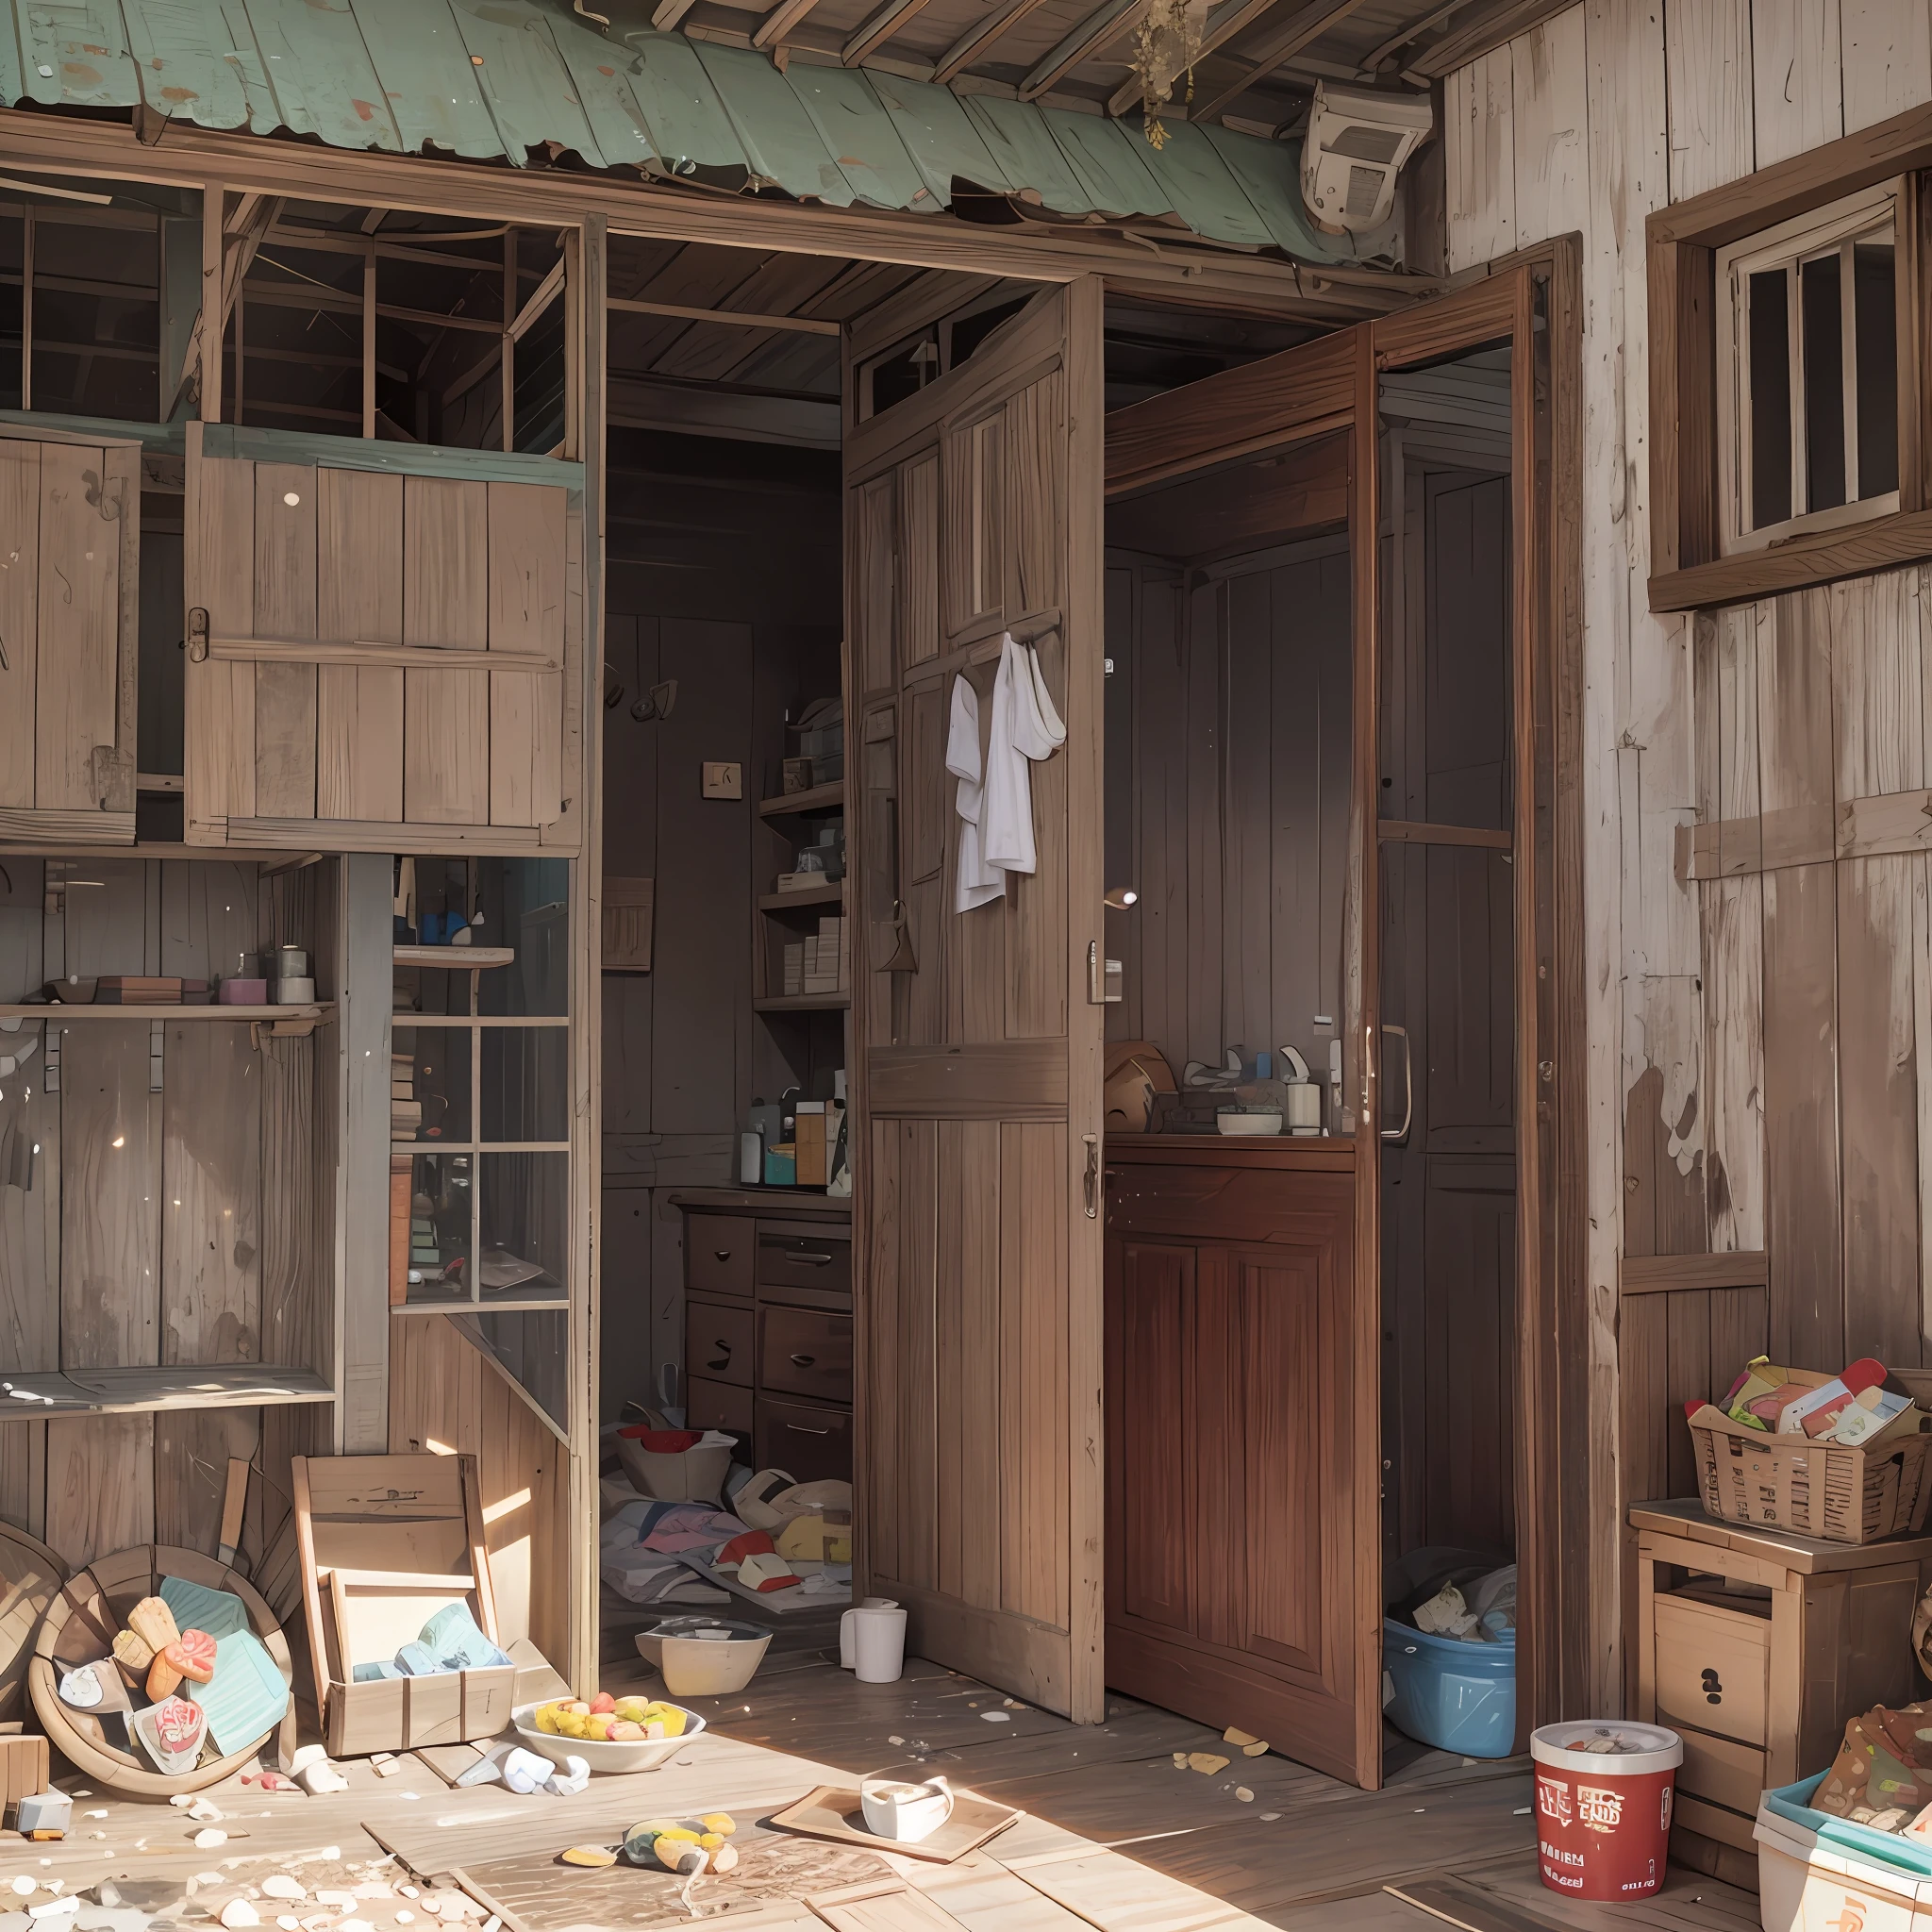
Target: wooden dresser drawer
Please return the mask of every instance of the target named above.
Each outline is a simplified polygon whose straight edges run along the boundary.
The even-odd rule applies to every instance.
[[[1655,1599],[1655,1673],[1657,1722],[1674,1728],[1688,1727],[1760,1747],[1768,1741],[1767,1719],[1771,1625],[1769,1620],[1680,1596],[1661,1595]]]
[[[760,1288],[791,1288],[848,1295],[851,1288],[851,1241],[842,1224],[837,1233],[791,1223],[759,1221],[757,1229],[756,1281]]]
[[[759,1338],[758,1387],[763,1391],[774,1391],[817,1400],[850,1404],[852,1399],[853,1318],[811,1309],[766,1305],[758,1309]]]
[[[696,1291],[750,1296],[753,1285],[754,1222],[749,1216],[689,1213],[686,1218],[686,1287]]]
[[[758,1396],[756,1407],[756,1456],[759,1467],[783,1469],[801,1483],[827,1479],[851,1480],[851,1412]]]
[[[1760,1795],[1769,1781],[1765,1750],[1710,1735],[1687,1727],[1680,1731],[1685,1756],[1675,1782],[1679,1794],[1699,1798],[1751,1819],[1755,1818]]]
[[[687,1427],[699,1430],[719,1429],[748,1436],[755,1432],[754,1398],[749,1389],[687,1375]]]
[[[693,1301],[688,1302],[685,1360],[687,1374],[748,1388],[754,1385],[755,1311],[749,1307]]]

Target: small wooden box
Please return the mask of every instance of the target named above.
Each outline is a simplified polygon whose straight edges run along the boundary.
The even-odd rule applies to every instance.
[[[0,1807],[4,1807],[4,1817],[0,1819],[8,1828],[14,1828],[20,1799],[50,1790],[50,1742],[45,1736],[25,1733],[19,1721],[0,1726]]]
[[[498,1641],[476,1468],[473,1457],[423,1454],[291,1460],[304,1595],[318,1701],[331,1756],[354,1756],[493,1737],[508,1724],[519,1672],[513,1665],[356,1683],[343,1633],[352,1624],[364,1632],[364,1647],[392,1655],[441,1604],[464,1598],[485,1636]]]
[[[1864,1545],[1803,1537],[1780,1528],[1756,1529],[1708,1517],[1699,1499],[1634,1506],[1628,1519],[1635,1537],[1637,1600],[1635,1719],[1667,1724],[1684,1739],[1685,1757],[1676,1784],[1675,1828],[1746,1856],[1717,1874],[1740,1883],[1755,1883],[1754,1822],[1759,1791],[1790,1783],[1829,1766],[1849,1718],[1880,1704],[1910,1703],[1917,1684],[1910,1633],[1913,1607],[1932,1577],[1932,1536]],[[1708,1872],[1714,1866],[1674,1843],[1674,1855]]]

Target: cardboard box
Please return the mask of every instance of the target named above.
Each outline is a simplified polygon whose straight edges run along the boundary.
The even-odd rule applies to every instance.
[[[436,1608],[462,1600],[490,1641],[498,1641],[475,1460],[471,1456],[414,1455],[293,1458],[291,1465],[304,1601],[318,1703],[330,1756],[347,1757],[495,1737],[508,1724],[521,1682],[540,1685],[544,1695],[557,1674],[526,1641],[510,1650],[511,1664],[420,1676],[354,1682],[353,1664],[384,1660],[414,1635]]]

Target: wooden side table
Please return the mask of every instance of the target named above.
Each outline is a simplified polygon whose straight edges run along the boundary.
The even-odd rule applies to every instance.
[[[1875,1706],[1911,1703],[1919,1679],[1909,1634],[1914,1607],[1932,1578],[1932,1535],[1853,1546],[1714,1520],[1694,1498],[1636,1505],[1627,1518],[1636,1538],[1638,1609],[1637,1721],[1662,1724],[1684,1737],[1685,1757],[1677,1781],[1676,1824],[1748,1854],[1759,1793],[1829,1767],[1849,1718]]]

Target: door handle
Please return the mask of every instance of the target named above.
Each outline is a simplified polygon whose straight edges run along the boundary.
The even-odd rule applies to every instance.
[[[789,1422],[785,1426],[790,1432],[807,1434],[816,1436],[828,1436],[831,1432],[829,1427],[813,1428]]]
[[[808,1368],[814,1365],[816,1357],[808,1354],[793,1353],[789,1357],[792,1363],[802,1368]]]
[[[715,1259],[722,1263],[727,1261],[730,1257],[731,1253],[729,1249],[720,1248],[713,1251]]]
[[[1411,1127],[1413,1112],[1413,1074],[1409,1040],[1406,1027],[1386,1023],[1381,1029],[1384,1034],[1397,1038],[1401,1041],[1405,1086],[1405,1109],[1400,1127],[1381,1129],[1381,1137],[1384,1141],[1398,1144],[1406,1144]]]
[[[1098,1218],[1099,1169],[1099,1136],[1091,1133],[1083,1136],[1086,1152],[1084,1181],[1085,1213],[1087,1218]]]
[[[819,1254],[805,1252],[794,1252],[789,1258],[797,1263],[811,1266],[823,1266],[829,1265],[833,1257],[829,1253]]]

